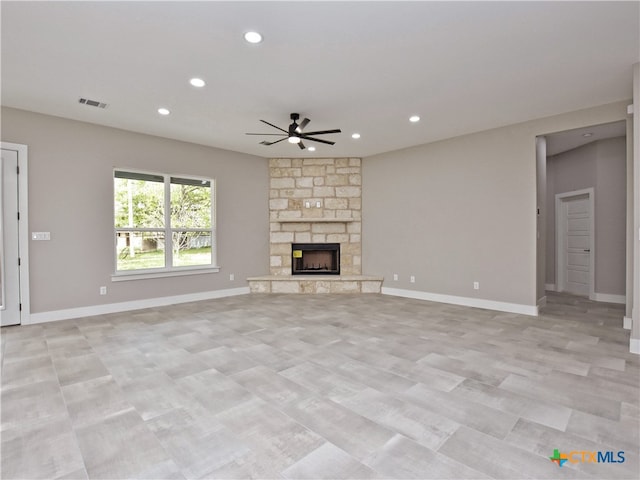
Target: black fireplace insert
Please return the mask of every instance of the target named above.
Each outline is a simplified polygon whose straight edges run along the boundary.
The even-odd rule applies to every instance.
[[[340,243],[294,243],[292,246],[292,275],[308,275],[312,274],[331,275],[340,275]]]

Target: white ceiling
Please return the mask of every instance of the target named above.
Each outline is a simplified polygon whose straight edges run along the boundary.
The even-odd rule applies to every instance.
[[[624,121],[610,123],[586,127],[545,135],[546,141],[546,150],[547,156],[550,156],[565,152],[593,142],[610,138],[620,137],[626,135],[626,122]]]
[[[632,65],[640,60],[640,2],[90,2],[2,2],[1,92],[3,105],[263,156],[367,156],[490,128],[627,99],[632,97]],[[342,129],[343,133],[329,136],[336,146],[317,145],[316,153],[304,152],[285,141],[270,147],[259,145],[261,137],[245,136],[244,132],[275,132],[258,120],[262,119],[286,128],[292,111],[312,119],[306,130]],[[260,30],[265,40],[257,46],[245,43],[242,34],[249,30]],[[79,96],[108,103],[106,110],[79,105]],[[196,75],[208,82],[204,89],[196,89],[187,82]],[[170,109],[172,114],[163,118],[155,112],[161,105]],[[422,122],[409,124],[408,116],[419,114]],[[361,140],[352,140],[352,132],[361,132]]]

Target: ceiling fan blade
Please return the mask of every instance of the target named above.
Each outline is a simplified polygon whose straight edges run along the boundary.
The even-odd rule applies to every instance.
[[[301,135],[301,138],[307,140],[313,141],[326,144],[333,145],[336,143],[334,142],[328,141],[326,140],[315,138],[310,137],[306,135]]]
[[[281,128],[268,122],[264,120],[259,120],[262,122],[285,133],[288,135],[289,133],[288,131]]]
[[[298,144],[299,148],[303,150],[306,148],[301,140]]]
[[[339,129],[332,129],[334,130],[315,131],[311,132],[307,132],[304,134],[309,135],[327,134],[336,133],[341,133],[341,130]]]
[[[286,137],[279,140],[273,141],[275,142],[270,142],[264,141],[260,142],[260,144],[268,146],[278,143],[287,139],[287,137]]]
[[[299,125],[298,130],[301,131],[303,130],[310,121],[308,118],[304,118],[300,124]]]
[[[286,136],[286,134],[265,133],[264,133],[244,133],[247,135],[253,135],[270,136]]]

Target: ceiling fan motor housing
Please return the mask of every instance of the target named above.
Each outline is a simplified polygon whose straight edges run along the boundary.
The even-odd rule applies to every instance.
[[[293,121],[293,122],[289,127],[289,136],[296,136],[300,133],[299,128],[299,124],[298,126],[297,121],[299,118],[299,114],[297,113],[291,113],[290,117]]]

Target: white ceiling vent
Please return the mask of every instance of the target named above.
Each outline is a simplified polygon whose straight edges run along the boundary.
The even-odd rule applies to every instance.
[[[107,105],[108,104],[97,101],[84,98],[79,98],[79,103],[90,106],[95,107],[101,108],[103,109],[107,107]]]

